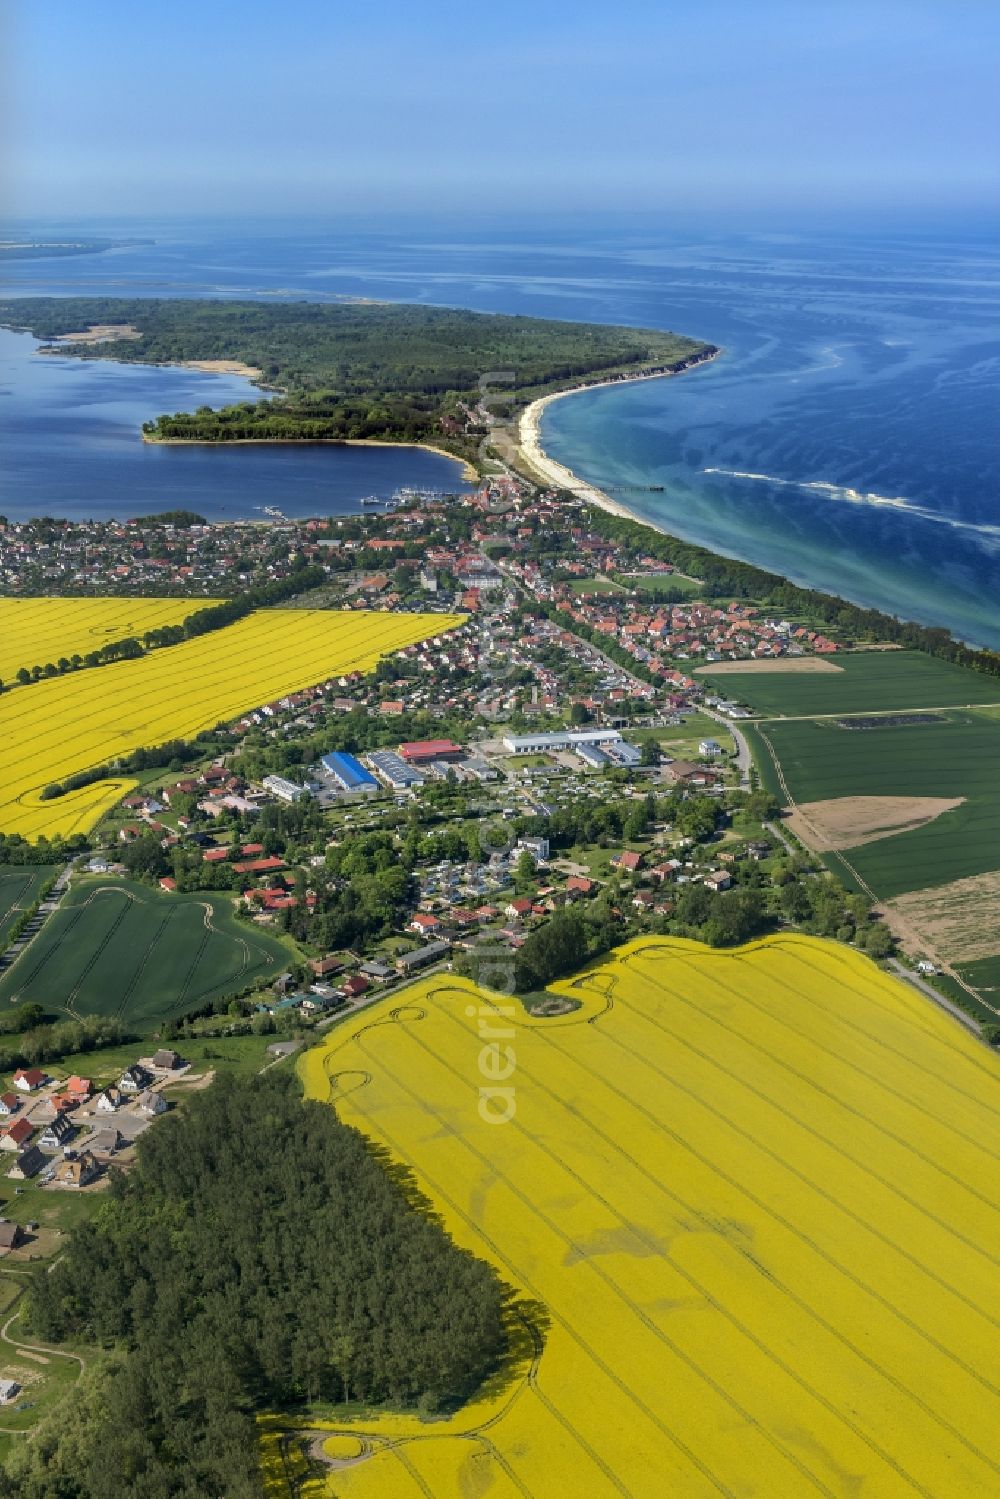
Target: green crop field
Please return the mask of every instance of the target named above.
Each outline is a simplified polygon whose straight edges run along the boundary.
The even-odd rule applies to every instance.
[[[992,714],[969,711],[947,713],[939,723],[848,731],[829,721],[770,721],[751,733],[756,746],[766,738],[777,755],[791,798],[800,803],[858,795],[964,797],[965,803],[918,829],[880,839],[849,851],[848,860],[881,899],[993,870],[1000,866],[1000,722]],[[766,756],[760,761],[768,788],[778,790],[776,772]],[[842,863],[835,854],[828,856],[834,868]]]
[[[161,1020],[191,1012],[210,1001],[240,990],[259,976],[276,975],[291,961],[291,951],[275,938],[236,920],[230,896],[218,894],[166,895],[135,883],[91,878],[75,880],[60,909],[47,920],[38,936],[0,981],[0,1007],[12,1000],[41,1003],[45,1008],[81,1018],[91,1015],[115,1016],[137,1031],[151,1031]]]
[[[1000,955],[981,959],[968,963],[956,965],[957,970],[964,980],[988,999],[991,1006],[996,1007],[1000,1006]],[[983,1016],[989,1023],[996,1023],[998,1017],[991,1011]]]
[[[779,716],[806,717],[816,715],[960,707],[972,704],[1000,703],[1000,680],[914,651],[873,651],[839,655],[830,661],[841,670],[813,672],[737,672],[703,677],[721,695],[747,704],[764,717]]]
[[[0,867],[0,946],[5,940],[8,932],[23,910],[36,902],[42,885],[56,872],[53,866]]]

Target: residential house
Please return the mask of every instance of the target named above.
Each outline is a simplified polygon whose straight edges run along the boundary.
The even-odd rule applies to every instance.
[[[396,967],[399,972],[406,975],[418,969],[444,958],[450,950],[449,944],[444,941],[433,941],[422,948],[402,955],[396,959]]]
[[[65,1115],[59,1115],[46,1126],[39,1139],[39,1145],[46,1150],[55,1150],[60,1148],[76,1134],[76,1128]]]
[[[0,1150],[15,1152],[21,1151],[34,1133],[34,1127],[25,1117],[16,1120],[0,1134]]]
[[[123,1102],[121,1091],[114,1087],[109,1087],[97,1096],[94,1103],[94,1111],[100,1113],[114,1113]]]
[[[147,1087],[136,1099],[137,1106],[141,1112],[151,1117],[155,1117],[166,1112],[169,1106],[167,1101],[161,1093]]]
[[[611,859],[611,866],[625,873],[636,873],[643,866],[643,853],[634,851],[624,850]]]
[[[416,912],[408,925],[409,930],[414,931],[423,937],[440,927],[441,923],[437,917],[430,913]]]
[[[139,1094],[153,1082],[153,1075],[144,1067],[138,1063],[127,1067],[120,1077],[118,1086],[121,1093]]]
[[[20,1101],[15,1093],[9,1092],[0,1095],[0,1116],[8,1116],[16,1113],[20,1106]]]
[[[87,1140],[87,1148],[96,1155],[101,1156],[113,1155],[127,1143],[117,1128],[108,1128],[93,1132]]]
[[[19,1247],[24,1241],[24,1234],[20,1225],[5,1219],[0,1219],[0,1249],[9,1250]]]
[[[731,874],[725,870],[717,870],[706,876],[703,883],[707,889],[717,893],[730,888],[733,883]]]
[[[329,955],[321,959],[310,960],[309,967],[312,973],[318,978],[323,978],[341,971],[345,965],[343,961],[331,955]]]
[[[48,1081],[47,1075],[38,1068],[26,1069],[19,1068],[14,1074],[13,1081],[14,1087],[21,1092],[30,1093],[37,1091]]]
[[[527,897],[511,899],[504,908],[504,915],[511,920],[526,920],[533,912],[533,902]]]
[[[176,1051],[162,1047],[156,1051],[151,1060],[153,1067],[157,1069],[176,1070],[182,1066],[182,1060]]]
[[[75,1159],[62,1161],[55,1169],[52,1181],[59,1186],[71,1188],[84,1188],[100,1175],[102,1167],[90,1150],[83,1150]]]
[[[360,965],[360,973],[371,979],[384,980],[392,976],[393,970],[386,964],[376,961],[368,961]]]
[[[351,999],[360,998],[370,987],[370,980],[363,975],[357,974],[348,978],[341,987],[344,994]]]
[[[14,1164],[10,1168],[7,1173],[9,1177],[19,1180],[26,1180],[32,1178],[48,1165],[48,1158],[44,1155],[36,1144],[32,1144],[18,1154]]]

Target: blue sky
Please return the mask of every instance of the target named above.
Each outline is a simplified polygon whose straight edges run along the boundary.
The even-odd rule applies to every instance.
[[[815,209],[821,207],[941,210],[997,206],[999,0],[572,0],[516,0],[494,7],[442,0],[372,0],[362,5],[336,0],[160,0],[0,0],[5,206],[20,216],[286,214],[467,209],[489,204],[514,211]]]

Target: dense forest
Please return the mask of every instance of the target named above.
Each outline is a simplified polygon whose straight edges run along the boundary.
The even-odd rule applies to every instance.
[[[313,1401],[387,1403],[428,1413],[459,1404],[503,1356],[503,1288],[492,1268],[455,1247],[406,1176],[325,1105],[303,1102],[292,1078],[273,1073],[250,1082],[221,1079],[140,1139],[138,1164],[126,1180],[119,1176],[94,1220],[74,1229],[64,1255],[34,1279],[30,1294],[31,1327],[43,1339],[97,1344],[106,1349],[59,1408],[9,1460],[0,1489],[17,1499],[133,1499],[133,1495],[246,1498],[262,1495],[253,1414]]]
[[[44,341],[99,325],[128,325],[141,335],[112,341],[59,345],[65,354],[146,363],[235,360],[261,371],[260,384],[278,393],[272,399],[161,417],[147,425],[146,436],[176,440],[358,440],[432,441],[465,458],[474,456],[480,434],[468,408],[480,400],[480,380],[488,376],[507,407],[549,391],[625,374],[675,370],[709,352],[709,346],[674,333],[419,306],[372,304],[257,303],[69,298],[0,302],[0,324],[25,328]],[[497,372],[512,372],[512,380],[495,376]]]

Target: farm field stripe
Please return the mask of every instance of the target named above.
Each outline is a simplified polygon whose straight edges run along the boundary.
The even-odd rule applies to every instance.
[[[897,1023],[933,1038],[943,1049],[963,1058],[968,1064],[1000,1085],[1000,1075],[996,1067],[969,1057],[951,1039],[951,1028],[938,1028],[930,1022],[937,1017],[924,1006],[907,1005],[896,1015]],[[959,1096],[964,1103],[981,1108],[985,1112],[1000,1116],[1000,1106],[993,1107],[984,1099],[972,1098],[958,1089],[947,1072],[941,1072],[926,1066],[891,1044],[887,1039],[844,1017],[844,1022],[872,1043],[891,1054],[905,1059],[913,1067]],[[816,1009],[838,1021],[841,1016],[835,1007],[823,1003],[816,990],[796,991]],[[874,986],[860,987],[848,976],[841,979],[843,987],[862,998],[871,994]],[[807,961],[799,951],[797,945],[788,944],[787,952],[796,963],[812,971]],[[847,975],[853,966],[837,951],[833,957]]]
[[[857,1224],[860,1228],[912,1265],[914,1269],[962,1304],[977,1317],[995,1327],[1000,1327],[1000,1321],[983,1305],[970,1299],[952,1282],[941,1276],[859,1214],[843,1199],[835,1196],[749,1130],[745,1121],[734,1118],[706,1100],[695,1090],[652,1062],[645,1052],[637,1051],[619,1038],[608,1035],[608,1039],[640,1066],[652,1072],[659,1080],[657,1090],[665,1083],[680,1092],[708,1114],[723,1122],[737,1139],[746,1140],[758,1151],[798,1180],[819,1198]],[[653,1127],[669,1135],[679,1147],[790,1233],[803,1241],[840,1273],[868,1292],[890,1312],[926,1336],[926,1331],[868,1283],[861,1281],[854,1272],[823,1247],[817,1240],[770,1205],[750,1188],[743,1179],[735,1176],[667,1123],[638,1099],[605,1080],[604,1085],[625,1103],[635,1107]],[[546,1036],[549,1044],[582,1067],[587,1066],[559,1047],[552,1036]]]
[[[898,1461],[779,1354],[767,1344],[637,1224],[626,1218],[594,1185],[571,1166],[565,1156],[558,1157],[558,1165],[626,1227],[658,1254],[738,1331],[787,1376],[919,1493],[928,1493],[918,1481],[907,1473]],[[980,1460],[1000,1474],[999,1467],[918,1396],[851,1341],[785,1283],[768,1270],[769,1281],[784,1296],[883,1379],[933,1417]],[[552,1098],[555,1104],[573,1116],[576,1123],[597,1136],[649,1182],[654,1189],[694,1218],[698,1210],[640,1164],[638,1158],[593,1122],[593,1116],[563,1099]],[[556,1050],[588,1074],[596,1092],[603,1086],[617,1091],[604,1077],[557,1046]],[[927,1337],[932,1344],[993,1393],[1000,1393],[951,1351]],[[888,1308],[922,1338],[927,1332],[893,1307]],[[658,1129],[683,1145],[681,1137],[662,1121],[657,1121]],[[879,1299],[865,1282],[845,1271],[863,1292]],[[534,1081],[537,1087],[545,1087],[536,1076],[534,1080],[522,1062],[518,1067],[518,1075]],[[790,1225],[790,1232],[811,1248],[818,1247]],[[550,1036],[542,1034],[541,1039],[552,1045]],[[547,1149],[546,1153],[554,1163],[557,1159]],[[632,1106],[642,1108],[632,1099]]]
[[[717,1491],[735,1499],[735,1494],[683,1443],[642,1399],[623,1382],[570,1323],[549,1305],[550,1315],[559,1322],[592,1361],[632,1404],[665,1435]],[[499,1256],[499,1263],[503,1264],[516,1280],[540,1300],[545,1300],[529,1279],[502,1254],[479,1226],[465,1214],[452,1197],[429,1174],[421,1162],[420,1175],[433,1183],[435,1191],[456,1215],[464,1219],[474,1231]],[[594,1463],[613,1481],[621,1493],[628,1493],[597,1453],[590,1448],[580,1432],[572,1428],[577,1441],[586,1448]],[[426,1102],[409,1090],[396,1073],[388,1071],[382,1066],[382,1073],[426,1112]],[[392,1136],[380,1117],[374,1125],[403,1159],[411,1159]],[[463,1138],[436,1111],[430,1110],[443,1132],[450,1134],[460,1145]],[[358,1109],[356,1094],[353,1106]]]
[[[731,1081],[745,1088],[795,1127],[804,1130],[893,1195],[897,1196],[919,1215],[927,1218],[947,1235],[953,1237],[995,1267],[1000,1261],[982,1245],[961,1232],[955,1225],[940,1217],[923,1204],[910,1197],[897,1183],[873,1169],[868,1163],[855,1157],[842,1146],[749,1081],[744,1075],[720,1062],[718,1058],[626,1002],[618,1001],[639,1019],[677,1044],[686,1048]],[[682,995],[664,985],[664,991],[673,999],[684,1002]]]
[[[842,1262],[804,1230],[786,1218],[643,1103],[634,1093],[626,1094],[602,1074],[558,1044],[553,1033],[546,1033],[542,1039],[569,1063],[588,1075],[592,1083],[607,1089],[645,1117],[655,1131],[669,1136],[678,1146],[816,1254],[892,1315],[954,1363],[991,1394],[1000,1395],[1000,1390],[980,1372]],[[856,1217],[840,1199],[832,1196],[751,1135],[744,1124],[732,1120],[690,1088],[648,1061],[644,1055],[616,1039],[616,1043],[635,1061],[657,1074],[661,1082],[673,1083],[679,1091],[749,1140],[781,1168],[788,1170],[837,1209],[845,1213],[911,1263],[918,1272],[926,1275],[959,1300],[965,1300],[954,1286],[934,1274],[902,1248]],[[564,1102],[565,1107],[634,1165],[658,1190],[679,1204],[693,1218],[698,1210],[641,1165],[637,1159],[605,1131],[599,1129],[589,1115]],[[891,1378],[871,1357],[848,1340],[790,1286],[772,1276],[773,1283],[845,1346],[884,1377]],[[994,1326],[1000,1325],[982,1306],[966,1301],[969,1310]],[[904,1392],[919,1402],[920,1397],[903,1387]],[[993,1337],[984,1331],[984,1340]]]
[[[712,1473],[738,1493],[799,1494],[806,1479],[783,1476],[754,1426],[733,1421],[725,1400],[683,1373],[670,1346],[637,1324],[630,1301],[728,1389],[738,1369],[740,1397],[837,1495],[892,1499],[913,1488],[864,1439],[868,1433],[936,1499],[993,1499],[998,1471],[978,1455],[999,1411],[988,1389],[995,1345],[992,1274],[984,1257],[816,1135],[801,1120],[854,1146],[865,1126],[828,1127],[841,1111],[817,1094],[793,1127],[774,1103],[775,1091],[799,1112],[803,1094],[795,1079],[715,1026],[715,1010],[731,1018],[734,1001],[719,976],[756,998],[769,994],[771,963],[779,975],[836,989],[843,972],[822,943],[801,939],[815,954],[815,977],[763,941],[753,966],[720,953],[694,966],[643,961],[657,953],[680,960],[703,951],[677,939],[656,939],[629,947],[554,991],[582,999],[582,1009],[567,1018],[516,1021],[516,1127],[490,1130],[476,1108],[479,1026],[463,1027],[456,1004],[480,996],[480,1015],[506,1003],[460,979],[417,982],[386,1023],[345,1026],[298,1062],[308,1096],[329,1099],[335,1074],[337,1112],[409,1164],[461,1247],[481,1254],[499,1245],[498,1263],[552,1312],[537,1383],[525,1387],[523,1347],[504,1393],[473,1401],[466,1424],[489,1425],[494,1450],[516,1457],[517,1472],[545,1499],[604,1496],[601,1477],[540,1401],[552,1388],[576,1431],[587,1433],[635,1499],[656,1491],[691,1498],[700,1479],[674,1446],[629,1414],[621,1384],[639,1389]],[[494,1459],[472,1458],[468,1439],[411,1447],[412,1459],[436,1496],[507,1485]],[[326,1482],[339,1499],[382,1499],[388,1475],[364,1463]],[[870,1011],[891,1030],[898,987],[872,968]],[[941,1196],[931,1174],[921,1168],[906,1180],[906,1189],[939,1213]],[[415,1420],[372,1413],[367,1428],[393,1437],[421,1430]],[[612,1385],[567,1333],[568,1324],[623,1377]],[[801,1024],[808,1040],[828,1041],[829,1019],[805,1006]],[[915,1058],[940,1065],[932,1036],[904,1030]],[[863,1155],[884,1173],[897,1148],[881,1135]],[[948,1216],[967,1235],[977,1210],[966,1195]],[[970,1095],[988,1097],[985,1075],[965,1067]],[[678,1002],[664,981],[677,978],[702,1015]],[[859,1076],[851,1096],[870,1108],[874,1085]],[[675,1039],[647,1022],[662,1015],[675,1022]],[[746,1023],[767,1029],[768,1018],[745,1006]],[[940,1106],[941,1088],[928,1077],[928,1106]],[[956,1083],[975,1046],[954,1056]],[[873,1230],[872,1224],[891,1223],[899,1243]],[[845,1028],[843,1048],[852,1056],[856,1033]],[[442,1436],[461,1424],[461,1415],[441,1422]],[[788,1038],[794,1060],[811,1048]]]
[[[902,1092],[888,1081],[888,1072],[873,1073],[827,1042],[817,1038],[814,1044],[824,1057],[873,1082],[884,1092],[896,1098],[907,1107],[919,1111],[922,1118],[931,1120],[941,1131],[957,1136],[976,1152],[985,1152],[982,1137],[964,1132],[949,1116],[929,1112],[925,1096],[916,1098]],[[743,1002],[767,1017],[773,1024],[788,1032],[799,1034],[783,1012],[745,996]],[[780,989],[797,1001],[804,992],[808,1004],[809,988],[799,989],[783,976],[778,966],[773,965],[771,975],[772,992]],[[937,1079],[943,1087],[956,1092],[959,1104],[965,1105],[965,1096],[946,1079]],[[909,1066],[909,1058],[894,1048],[885,1047],[904,1068]],[[850,1031],[854,1029],[848,1016],[844,1015],[839,1030]],[[873,1044],[879,1044],[879,1039],[860,1029],[860,1033]],[[820,1012],[832,1026],[834,1018],[828,1009]],[[816,969],[805,965],[810,974],[814,985]],[[995,1113],[984,1101],[983,1106],[987,1113]],[[744,958],[737,961],[752,963],[752,959]],[[859,1047],[860,1055],[866,1055],[865,1048]],[[787,949],[780,954],[783,960],[787,955]],[[847,982],[843,980],[843,988],[848,988]]]
[[[800,1230],[793,1225],[784,1224],[795,1238],[815,1249],[831,1264],[841,1271],[863,1293],[880,1302],[890,1314],[896,1317],[921,1338],[931,1343],[937,1351],[950,1359],[970,1377],[990,1393],[1000,1396],[1000,1389],[952,1350],[934,1338],[925,1327],[911,1319],[897,1307],[883,1298],[870,1284],[836,1262],[821,1250]],[[688,1217],[695,1217],[698,1211],[639,1163],[636,1157],[607,1132],[599,1129],[589,1114],[562,1098],[555,1100],[556,1105],[578,1119],[584,1130],[588,1129],[599,1135],[612,1150],[622,1155],[634,1168],[647,1177],[654,1187],[680,1205]],[[876,1363],[872,1363],[868,1355],[847,1340],[809,1305],[801,1300],[792,1288],[772,1276],[773,1283],[785,1294],[795,1301],[805,1313],[816,1320],[839,1341],[884,1376],[886,1372]],[[546,1030],[539,1033],[541,1041],[553,1047],[572,1065],[580,1069],[588,1076],[590,1084],[589,1095],[598,1098],[602,1087],[614,1090],[614,1085],[580,1058],[568,1053],[554,1041],[553,1034]],[[686,1141],[664,1121],[656,1120],[659,1131],[668,1135],[686,1149]],[[596,1187],[577,1177],[592,1195],[601,1197]],[[753,1339],[753,1334],[726,1311],[735,1325]],[[920,1397],[902,1385],[898,1387],[920,1404]],[[521,1061],[518,1066],[519,1075],[531,1077]],[[716,1167],[703,1156],[696,1156],[712,1170],[717,1171]],[[977,1449],[972,1449],[983,1461],[992,1466],[991,1460],[987,1458]],[[754,1199],[770,1217],[778,1218],[765,1205]],[[699,1284],[696,1288],[711,1301],[713,1296]],[[620,1217],[620,1211],[611,1204],[606,1202],[609,1211]],[[637,1225],[628,1220],[631,1231],[642,1234]],[[561,1161],[563,1168],[577,1176],[566,1161]],[[688,1278],[689,1272],[678,1266],[679,1273]],[[588,1152],[585,1157],[587,1161],[599,1159]],[[652,1247],[662,1253],[662,1248],[650,1242]],[[960,1440],[965,1441],[958,1432],[952,1432]],[[673,1264],[670,1254],[666,1253],[665,1258]],[[456,1015],[449,1017],[460,1025]],[[639,1111],[648,1113],[637,1103]],[[427,1044],[418,1040],[422,1048]],[[539,1087],[544,1086],[535,1078]],[[752,1196],[747,1190],[743,1195]],[[764,1348],[773,1357],[770,1350]]]
[[[714,1021],[719,1028],[734,1036],[806,1086],[828,1099],[832,1103],[888,1139],[952,1182],[954,1186],[979,1200],[991,1213],[1000,1214],[1000,1208],[995,1199],[980,1192],[940,1162],[936,1161],[910,1139],[897,1133],[828,1089],[813,1076],[801,1071],[758,1040],[748,1037],[739,1027],[729,1024],[716,1014]],[[720,979],[716,982],[725,992],[759,1010],[760,1006],[746,996],[738,993],[732,986]],[[679,992],[676,997],[690,1009],[690,1001]],[[875,1079],[886,1092],[893,1092],[881,1080]],[[690,966],[690,960],[682,958],[681,962]]]
[[[47,785],[170,738],[188,737],[277,698],[341,676],[371,670],[385,653],[443,634],[463,621],[460,616],[292,610],[260,611],[222,630],[145,657],[40,682],[24,692],[5,695],[0,705],[0,732],[8,741],[9,763],[0,777],[0,829],[29,835],[87,827],[113,797],[109,785],[85,788],[86,794],[41,803],[39,793]],[[118,781],[119,789],[136,783],[128,778]]]
[[[691,1354],[672,1338],[644,1311],[619,1282],[595,1260],[587,1262],[588,1268],[603,1281],[613,1295],[619,1298],[643,1327],[663,1344],[745,1422],[756,1430],[770,1446],[820,1492],[831,1496],[831,1491],[825,1482],[805,1466],[797,1454],[785,1447],[737,1397],[694,1359]],[[499,1168],[466,1137],[459,1134],[425,1097],[423,1104],[444,1129],[451,1131],[465,1149],[505,1182],[512,1194],[572,1251],[583,1253],[582,1247],[516,1185],[508,1174]],[[556,1158],[543,1144],[526,1133],[515,1119],[512,1123],[541,1155],[560,1171],[581,1185],[614,1216],[625,1222],[622,1215],[581,1178],[563,1157]],[[422,1042],[414,1029],[412,1039],[435,1065],[443,1067],[461,1082],[465,1079],[458,1070],[449,1066],[441,1055]],[[395,1082],[417,1102],[419,1095],[413,1093],[396,1073],[392,1073]],[[909,1480],[917,1492],[927,1493],[918,1483]],[[558,1105],[559,1101],[546,1089],[553,1103]]]

